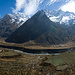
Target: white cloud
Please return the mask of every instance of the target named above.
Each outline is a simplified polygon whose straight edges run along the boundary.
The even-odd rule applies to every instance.
[[[75,0],[70,0],[67,4],[63,5],[60,9],[64,11],[74,12],[75,14]]]
[[[44,1],[42,0],[29,0],[29,2],[25,4],[24,12],[29,15],[31,15],[35,13],[39,7],[39,5]]]
[[[60,0],[49,0],[47,5],[50,5],[55,3],[56,2],[62,1]]]
[[[30,16],[36,13],[36,10],[37,12],[40,8],[39,9],[40,4],[41,6],[43,2],[43,6],[41,7],[44,7],[40,9],[44,9],[46,8],[46,6],[50,8],[50,4],[51,5],[58,2],[61,3],[62,3],[63,6],[60,8],[61,10],[66,11],[75,12],[75,7],[74,9],[75,5],[75,0],[16,0],[15,8],[16,6],[15,10],[13,7],[12,10],[14,13],[19,12],[21,12],[29,16]],[[66,2],[66,6],[65,4]],[[55,4],[54,6],[56,6]],[[61,5],[60,4],[60,6],[61,6]],[[58,9],[59,9],[59,8],[58,7]]]
[[[24,12],[25,14],[30,16],[31,15],[32,15],[36,12],[39,7],[39,5],[44,1],[42,0],[16,0],[16,5],[15,3],[16,9],[13,8],[13,12],[16,13],[14,12],[18,12],[22,10],[23,10],[23,14]]]
[[[20,11],[23,7],[24,9],[24,6],[26,2],[26,0],[16,0],[16,5],[15,3],[16,9],[12,8],[14,13]]]
[[[58,2],[62,2],[63,5],[63,2],[66,3],[72,0],[48,0],[47,3],[47,5],[51,5]]]
[[[48,4],[46,5],[51,5],[57,2],[62,2],[62,5],[64,5],[59,8],[60,9],[63,11],[65,11],[74,12],[75,14],[75,0],[48,0]]]

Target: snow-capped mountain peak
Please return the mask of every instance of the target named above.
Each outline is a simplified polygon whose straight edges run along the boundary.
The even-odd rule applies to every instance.
[[[19,27],[27,20],[30,18],[28,16],[21,13],[15,13],[13,14],[7,14],[2,18],[0,20],[0,29],[1,33],[0,31],[0,37],[7,37]]]
[[[15,13],[13,14],[7,14],[12,18],[10,19],[11,23],[12,23],[16,22],[18,25],[18,27],[22,25],[25,21],[29,19],[29,16],[26,15],[22,13]]]
[[[55,10],[51,11],[49,10],[44,10],[44,11],[47,16],[47,18],[48,16],[50,20],[54,22],[59,22],[61,24],[70,25],[75,24],[75,14],[71,12],[65,12],[61,10]]]

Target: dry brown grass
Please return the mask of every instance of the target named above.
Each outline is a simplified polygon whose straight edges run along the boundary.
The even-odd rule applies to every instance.
[[[64,56],[63,53],[59,56],[56,56],[52,55],[54,56],[48,55],[33,55],[22,53],[21,52],[21,56],[19,56],[11,58],[0,58],[0,75],[47,75],[49,73],[52,75],[74,75],[75,73],[75,66],[74,62],[75,54],[73,53],[64,53]],[[34,44],[36,43],[32,43],[35,45],[30,45],[29,43],[18,44],[12,43],[1,42],[0,45],[13,46],[19,47],[23,47],[31,49],[59,49],[66,48],[75,47],[75,42],[69,42],[65,44],[55,45],[46,46],[44,47],[45,46],[40,46],[36,45]],[[5,54],[9,56],[12,55],[18,54],[18,52],[14,52],[13,49],[10,49],[0,48],[1,49],[5,51],[6,52]],[[48,58],[47,62],[50,63],[51,65],[47,66],[41,66],[39,65],[42,61],[44,59],[46,58],[47,56]],[[64,66],[58,66],[58,68],[56,64],[56,67],[54,64],[53,66],[52,63],[54,63],[55,65],[55,61],[57,65],[59,63],[65,63],[61,60],[66,60],[64,61],[69,63],[66,63],[68,64],[66,65]],[[68,65],[69,67],[64,70],[63,68],[68,67],[66,66]],[[63,71],[57,71],[60,70],[61,67]],[[34,70],[33,68],[34,65]],[[43,61],[44,62],[46,60]]]
[[[75,47],[75,42],[68,42],[64,44],[54,45],[42,46],[44,45],[37,45],[32,41],[33,42],[28,42],[21,44],[13,43],[1,42],[0,41],[0,45],[12,46],[16,47],[14,46],[19,47],[23,47],[29,49],[64,49],[68,48]]]
[[[75,70],[75,67],[74,69],[75,65],[74,64],[72,68],[72,64],[68,69],[61,71],[57,71],[55,66],[51,65],[53,64],[45,65],[46,66],[42,65],[41,66],[39,65],[42,61],[43,62],[47,60],[47,57],[53,57],[50,55],[33,55],[21,53],[21,56],[20,57],[10,58],[6,59],[8,58],[0,58],[0,75],[47,75],[49,73],[52,75],[56,74],[57,75],[72,75],[73,72],[74,74]],[[8,50],[9,50],[10,52],[14,50],[10,49],[12,50],[8,49],[1,48],[0,49],[3,49],[7,51]],[[71,70],[73,70],[72,73],[71,72]],[[60,68],[59,66],[58,69]],[[34,69],[33,67],[34,65]]]

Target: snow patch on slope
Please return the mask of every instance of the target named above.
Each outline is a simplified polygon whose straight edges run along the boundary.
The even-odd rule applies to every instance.
[[[48,10],[44,10],[44,11],[47,16],[47,18],[48,16],[50,20],[54,22],[59,22],[61,24],[70,25],[75,24],[75,14],[70,12],[65,12],[61,10],[54,10],[52,11]]]
[[[71,19],[67,16],[63,16],[62,21],[61,19],[60,24],[65,23],[67,24],[65,25],[69,25],[69,22],[67,22]]]
[[[18,24],[18,27],[22,25],[25,21],[27,21],[30,17],[22,13],[16,13],[12,14],[9,14],[10,18],[11,16],[11,21],[10,19],[11,23],[17,22],[16,23]]]
[[[50,17],[49,19],[54,22],[59,22],[59,16],[55,17],[57,16],[52,16],[54,17]]]

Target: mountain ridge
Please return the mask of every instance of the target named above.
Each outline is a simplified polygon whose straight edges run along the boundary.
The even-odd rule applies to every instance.
[[[6,42],[21,43],[27,42],[33,40],[34,40],[35,43],[44,44],[58,44],[67,42],[70,40],[69,37],[70,39],[69,35],[69,31],[67,30],[67,26],[63,25],[65,26],[59,24],[59,23],[52,22],[46,14],[46,13],[42,11],[39,11],[34,15],[21,26],[13,33],[6,39]]]
[[[7,14],[2,18],[0,20],[0,37],[7,37],[19,27],[28,19],[28,17],[26,18],[27,17],[22,15],[24,14],[17,13],[15,14]]]
[[[54,10],[52,11],[48,10],[44,10],[44,11],[51,21],[55,22],[56,23],[57,22],[61,24],[67,25],[71,25],[75,24],[75,13],[70,12],[66,11],[68,12],[65,12],[61,10]]]

